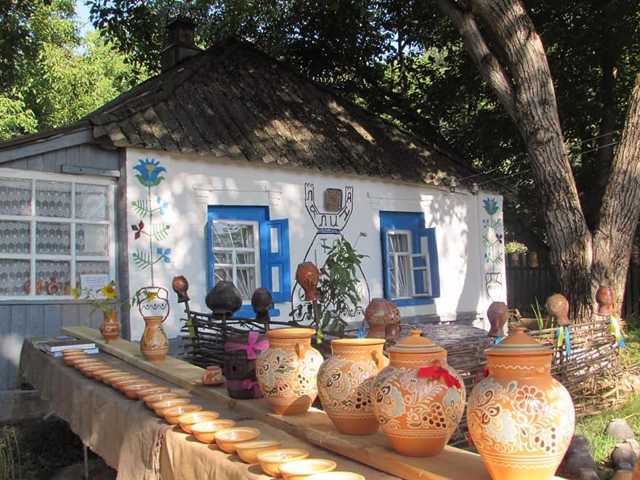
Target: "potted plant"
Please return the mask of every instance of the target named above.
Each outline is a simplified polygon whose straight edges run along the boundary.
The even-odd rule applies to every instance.
[[[107,342],[117,339],[120,335],[120,324],[117,317],[117,308],[126,303],[120,299],[116,284],[113,280],[101,288],[93,290],[89,288],[79,289],[75,288],[71,290],[72,297],[77,300],[81,299],[86,300],[93,306],[93,311],[100,310],[103,314],[103,321],[100,327],[100,331]]]
[[[525,244],[515,241],[511,241],[513,242],[508,242],[505,246],[505,251],[510,257],[510,262],[512,266],[520,266],[521,262],[520,261],[521,254],[527,253],[528,249]]]

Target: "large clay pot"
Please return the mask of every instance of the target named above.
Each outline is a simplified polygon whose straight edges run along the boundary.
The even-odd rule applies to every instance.
[[[502,337],[504,334],[504,326],[508,318],[508,306],[503,302],[492,302],[487,311],[487,315],[490,325],[490,330],[488,334],[491,337]]]
[[[447,352],[427,338],[421,336],[421,330],[412,330],[411,334],[389,349],[390,365],[383,369],[376,378],[372,390],[372,397],[374,412],[383,430],[393,449],[404,455],[413,456],[433,456],[441,452],[458,426],[463,413],[466,395],[463,380],[455,370],[447,365]]]
[[[400,331],[400,314],[396,305],[382,298],[373,298],[365,310],[364,317],[368,325],[368,332],[367,336],[373,338],[385,338],[394,340],[398,338]]]
[[[140,349],[144,357],[151,362],[159,362],[164,360],[169,350],[169,346],[167,337],[162,327],[162,323],[165,321],[169,314],[170,309],[167,290],[161,287],[144,287],[137,292],[136,296],[139,310],[145,322],[145,327],[140,344]]]
[[[548,480],[552,478],[568,447],[574,432],[575,416],[572,400],[567,390],[551,376],[552,351],[534,340],[520,326],[503,342],[486,350],[487,363],[489,375],[475,386],[469,398],[467,418],[469,433],[493,480]]]
[[[374,433],[378,428],[378,423],[374,414],[371,399],[371,387],[378,372],[387,365],[388,361],[383,354],[385,339],[363,338],[357,339],[336,339],[331,342],[332,356],[321,365],[318,375],[318,389],[323,408],[338,430],[343,433],[357,435],[366,435]]]
[[[315,333],[314,329],[304,328],[285,328],[268,331],[269,348],[258,356],[256,363],[256,375],[260,388],[276,414],[291,415],[305,413],[309,408],[317,396],[317,374],[323,359],[320,353],[311,346],[311,338]]]
[[[100,332],[107,342],[109,342],[119,338],[120,334],[120,324],[117,318],[117,314],[116,310],[112,310],[103,313],[103,321],[99,328]]]
[[[320,277],[320,272],[316,265],[311,262],[305,262],[298,265],[296,272],[296,280],[300,285],[304,291],[305,297],[306,300],[312,302],[319,300],[319,294],[317,287]]]
[[[598,315],[608,316],[614,313],[615,296],[612,288],[604,286],[600,286],[596,292],[596,301],[598,305]]]
[[[233,314],[242,307],[242,300],[241,293],[233,283],[229,281],[219,281],[208,293],[205,298],[206,305],[216,314]]]

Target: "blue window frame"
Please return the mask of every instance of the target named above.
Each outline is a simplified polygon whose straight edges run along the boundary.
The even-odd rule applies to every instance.
[[[427,304],[433,303],[433,299],[440,296],[437,247],[434,228],[425,228],[423,212],[394,212],[380,211],[380,218],[383,267],[384,293],[385,297],[400,306]]]
[[[262,287],[267,288],[271,293],[275,304],[289,301],[291,285],[290,278],[288,219],[270,220],[268,207],[258,206],[208,206],[207,241],[208,265],[208,285],[211,289],[215,284],[216,278],[233,281],[243,294],[243,308],[237,314],[244,316],[253,316],[253,311],[250,305],[250,296],[255,288]]]

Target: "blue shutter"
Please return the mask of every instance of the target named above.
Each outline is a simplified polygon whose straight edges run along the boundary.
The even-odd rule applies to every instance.
[[[414,252],[427,256],[429,277],[431,285],[428,297],[439,297],[440,293],[439,284],[439,275],[437,247],[435,233],[435,228],[420,228],[415,232],[416,241],[414,244]],[[416,275],[414,271],[414,277],[416,293],[422,293],[426,289],[423,281],[421,275]],[[414,267],[423,266],[425,262],[418,259],[417,263],[414,263]],[[426,252],[424,249],[426,246]]]
[[[288,219],[280,219],[261,222],[260,229],[261,253],[261,266],[262,286],[270,291],[273,297],[274,303],[281,303],[290,301],[291,285],[289,243],[289,234]]]
[[[389,258],[388,254],[389,250],[389,244],[388,231],[393,229],[393,226],[387,223],[388,217],[381,215],[381,232],[382,254],[383,284],[384,298],[390,300],[392,299],[391,286],[391,267],[389,263]]]

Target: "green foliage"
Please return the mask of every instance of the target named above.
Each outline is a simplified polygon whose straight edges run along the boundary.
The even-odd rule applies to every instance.
[[[20,464],[20,454],[17,436],[15,430],[11,427],[2,427],[0,430],[0,480],[17,480],[22,478]]]
[[[341,336],[349,318],[353,318],[362,308],[360,304],[361,298],[358,288],[359,282],[357,276],[364,255],[358,253],[346,239],[339,239],[330,247],[324,247],[327,251],[327,259],[321,271],[321,275],[318,287],[320,294],[321,319],[319,327],[320,331],[338,336]]]
[[[37,131],[38,122],[33,111],[27,108],[21,93],[17,92],[7,94],[9,95],[0,94],[0,140],[10,138],[14,136],[30,133]]]
[[[149,250],[141,249],[137,249],[132,255],[133,262],[137,269],[144,270],[150,267],[155,263],[153,257],[153,256]]]
[[[542,330],[546,328],[545,321],[545,319],[542,313],[542,309],[539,303],[539,301],[537,297],[535,297],[535,303],[531,305],[532,311],[536,320],[538,328],[538,330]]]
[[[519,242],[514,241],[506,243],[505,248],[505,253],[509,254],[514,253],[518,254],[525,253],[528,251],[528,247],[524,244]]]

